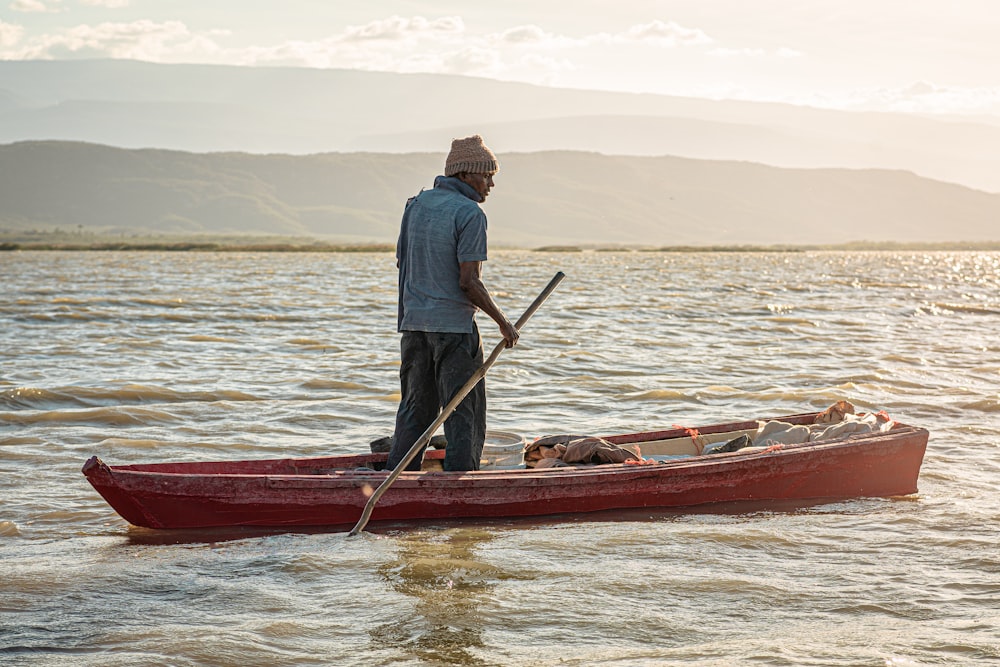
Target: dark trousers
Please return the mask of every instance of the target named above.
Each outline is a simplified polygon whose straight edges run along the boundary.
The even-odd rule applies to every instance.
[[[390,469],[395,468],[412,446],[439,415],[441,410],[484,362],[483,351],[479,330],[475,326],[472,334],[403,331],[401,341],[401,363],[400,372],[401,398],[396,418],[395,431],[387,465]],[[443,468],[450,471],[478,470],[485,439],[486,425],[486,404],[485,381],[481,380],[443,424],[447,444]],[[405,469],[420,470],[422,450]]]

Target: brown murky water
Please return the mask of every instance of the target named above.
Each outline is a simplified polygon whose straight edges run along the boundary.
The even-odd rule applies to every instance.
[[[1000,649],[1000,253],[550,254],[502,251],[486,264],[486,280],[513,318],[560,269],[568,278],[525,328],[520,346],[504,354],[489,375],[490,428],[535,436],[568,431],[607,434],[823,409],[841,397],[932,431],[917,496],[727,514],[672,512],[389,527],[348,539],[343,533],[161,533],[129,527],[91,489],[78,470],[95,453],[110,463],[313,455],[366,451],[369,440],[389,434],[398,394],[394,262],[390,254],[0,253],[0,663],[7,665],[648,665],[652,664],[881,665],[996,664]],[[488,349],[499,339],[490,321],[480,321]]]

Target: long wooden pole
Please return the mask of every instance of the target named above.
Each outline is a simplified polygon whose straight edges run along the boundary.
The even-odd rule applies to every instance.
[[[427,445],[437,429],[442,425],[467,395],[485,375],[506,347],[506,341],[502,340],[495,348],[487,360],[473,374],[451,399],[435,420],[416,441],[404,457],[396,466],[391,473],[377,488],[367,502],[358,522],[350,532],[350,536],[356,535],[363,530],[370,518],[375,505],[379,499],[423,448]],[[549,283],[515,323],[515,328],[519,331],[527,321],[561,282],[566,275],[558,271]]]

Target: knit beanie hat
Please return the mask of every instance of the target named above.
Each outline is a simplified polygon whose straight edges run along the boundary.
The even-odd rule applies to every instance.
[[[484,143],[480,134],[465,138],[452,140],[451,150],[446,159],[445,170],[445,176],[451,176],[463,172],[495,175],[499,168],[499,164],[493,152]]]

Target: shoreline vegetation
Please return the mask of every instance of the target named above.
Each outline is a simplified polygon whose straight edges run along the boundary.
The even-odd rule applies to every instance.
[[[362,252],[374,253],[394,252],[396,244],[388,242],[333,242],[304,237],[201,237],[160,235],[156,236],[137,236],[128,240],[111,235],[71,233],[44,235],[52,238],[27,238],[22,234],[4,234],[0,231],[0,251],[116,251],[193,252]],[[550,245],[535,247],[511,247],[497,246],[497,250],[520,250],[555,253],[612,252],[757,253],[830,251],[1000,251],[1000,241],[908,242],[851,241],[837,244],[779,245],[734,244],[730,245],[678,245],[674,246]]]
[[[833,245],[775,246],[737,245],[733,246],[714,246],[616,247],[583,247],[549,246],[526,248],[497,246],[497,250],[521,250],[533,252],[568,253],[596,252],[601,253],[626,252],[653,253],[792,253],[826,251],[975,251],[1000,251],[1000,242],[906,243],[887,242],[883,243],[853,242]],[[95,251],[146,252],[238,252],[311,253],[393,253],[396,245],[387,243],[357,244],[230,244],[187,242],[135,243],[122,242],[82,244],[20,243],[0,242],[0,251],[42,251],[85,252]]]

